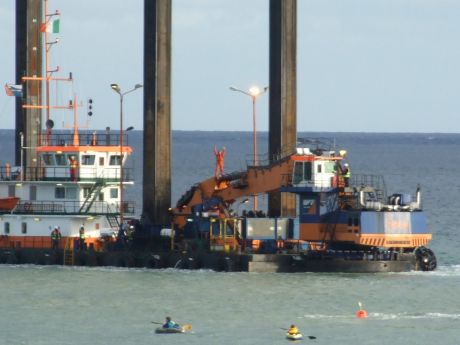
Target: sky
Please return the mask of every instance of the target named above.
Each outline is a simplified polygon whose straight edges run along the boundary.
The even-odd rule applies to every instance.
[[[297,47],[297,131],[342,132],[408,132],[459,133],[460,91],[460,0],[298,0]],[[172,130],[252,131],[252,105],[249,97],[241,93],[229,91],[230,85],[247,91],[252,85],[268,86],[269,77],[268,34],[269,0],[173,0],[172,57]],[[94,129],[119,128],[119,99],[109,85],[116,82],[124,92],[143,80],[143,0],[78,0],[49,0],[50,13],[57,9],[62,13],[59,41],[51,50],[51,66],[59,66],[63,77],[72,71],[75,81],[72,89],[58,94],[62,99],[71,98],[74,93],[82,100],[93,99],[93,114],[88,125]],[[0,0],[0,80],[3,84],[15,81],[15,0]],[[124,124],[142,129],[142,89],[126,95],[124,101]],[[0,93],[0,128],[14,128],[14,98]],[[257,131],[268,131],[268,93],[257,98]],[[57,128],[71,122],[71,114],[60,112],[52,115]],[[87,122],[85,104],[81,104],[80,123]]]

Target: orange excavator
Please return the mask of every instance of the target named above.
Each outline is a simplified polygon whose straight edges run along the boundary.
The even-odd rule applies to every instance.
[[[360,175],[350,177],[350,170],[342,167],[344,155],[318,146],[299,147],[295,151],[265,165],[248,166],[246,171],[227,174],[219,177],[211,177],[193,186],[179,200],[173,213],[173,223],[176,230],[186,232],[188,228],[194,234],[208,233],[212,238],[217,232],[219,240],[225,238],[225,234],[232,233],[234,246],[245,241],[287,243],[295,241],[304,243],[310,252],[315,250],[324,252],[334,250],[366,252],[385,251],[396,251],[402,253],[417,252],[419,265],[422,270],[430,270],[436,268],[436,259],[433,252],[425,247],[433,237],[428,229],[425,215],[421,208],[421,191],[418,187],[415,196],[401,193],[387,196],[382,176]],[[271,217],[239,216],[234,214],[231,208],[235,201],[249,196],[276,191],[295,194],[297,202],[296,215],[289,217]],[[219,223],[219,230],[212,230],[215,223]]]

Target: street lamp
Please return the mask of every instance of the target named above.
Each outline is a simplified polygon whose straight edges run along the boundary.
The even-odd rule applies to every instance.
[[[113,83],[115,84],[111,84],[111,88],[117,93],[119,94],[120,100],[120,137],[119,141],[120,151],[120,156],[119,160],[120,168],[120,178],[119,183],[120,195],[119,199],[120,201],[119,206],[120,222],[120,226],[123,230],[123,221],[124,223],[123,214],[123,207],[124,209],[123,200],[123,99],[125,95],[134,91],[142,87],[142,84],[135,84],[134,88],[131,89],[125,92],[122,92],[118,84]],[[133,127],[129,127],[127,130],[133,129]]]
[[[238,218],[239,214],[239,210],[241,205],[243,204],[247,204],[249,201],[249,199],[247,198],[243,199],[245,200],[240,201],[237,207],[236,214]]]
[[[248,91],[245,91],[232,86],[228,88],[232,91],[240,92],[250,97],[251,97],[253,106],[253,165],[256,166],[257,164],[257,150],[256,127],[256,101],[257,97],[267,92],[269,87],[267,85],[262,91],[256,86],[251,87]],[[253,206],[255,212],[258,207],[257,195],[254,195],[253,200]]]

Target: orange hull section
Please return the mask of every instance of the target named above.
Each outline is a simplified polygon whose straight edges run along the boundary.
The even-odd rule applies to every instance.
[[[2,235],[0,238],[0,248],[21,248],[44,249],[52,249],[52,241],[50,236],[14,236]],[[102,250],[103,244],[100,239],[92,238],[88,238],[84,240],[87,247],[92,245],[96,251]],[[67,241],[67,237],[62,237],[59,243],[59,249],[64,249]],[[72,243],[75,241],[79,241],[77,237],[71,239],[70,243],[74,244]]]

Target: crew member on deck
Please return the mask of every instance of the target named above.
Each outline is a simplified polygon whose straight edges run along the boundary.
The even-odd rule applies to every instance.
[[[69,157],[70,173],[71,181],[77,181],[77,177],[78,163],[76,158],[74,157],[76,156],[71,156]]]
[[[85,251],[85,232],[84,225],[82,224],[79,230],[79,249],[83,251],[84,249]]]
[[[351,176],[351,171],[348,163],[345,163],[343,168],[342,169],[342,175],[344,179],[345,187],[348,187],[349,185],[349,180]]]
[[[51,232],[52,248],[53,249],[58,249],[59,247],[59,243],[61,239],[62,236],[60,230],[58,226],[55,226],[53,231]]]
[[[216,179],[224,174],[224,161],[226,149],[224,146],[220,151],[218,151],[215,145],[214,150],[216,160],[215,177]]]

